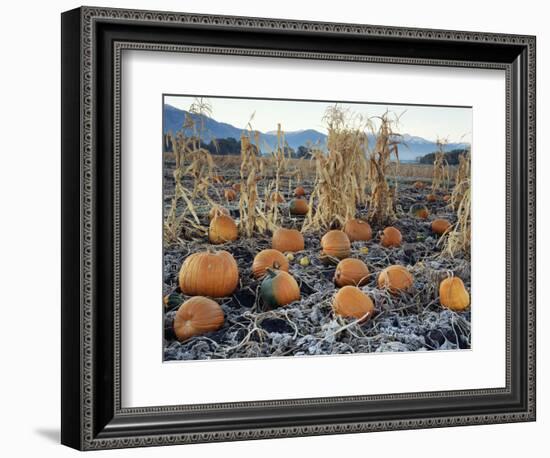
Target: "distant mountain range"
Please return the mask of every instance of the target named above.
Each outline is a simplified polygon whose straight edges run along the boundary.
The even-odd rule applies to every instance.
[[[436,142],[404,133],[403,138],[404,144],[399,147],[400,160],[411,161],[437,150]],[[205,131],[203,140],[207,143],[214,139],[234,138],[239,141],[243,130],[227,123],[219,122],[212,118],[202,115]],[[285,139],[288,145],[295,150],[300,146],[305,146],[308,142],[326,149],[326,135],[313,129],[306,129],[297,131],[285,132]],[[164,104],[164,133],[176,132],[182,128],[186,113],[190,115],[197,124],[200,119],[201,115],[193,114],[170,105]],[[277,143],[276,131],[260,133],[260,148],[264,153],[276,147]],[[465,148],[469,144],[463,143],[450,143],[446,145],[446,151]],[[369,142],[373,142],[374,138],[369,135]],[[189,130],[186,135],[192,135]]]

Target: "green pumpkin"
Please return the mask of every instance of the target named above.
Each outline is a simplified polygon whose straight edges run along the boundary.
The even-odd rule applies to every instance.
[[[184,298],[181,294],[174,292],[165,296],[163,300],[166,308],[170,310],[180,306],[184,301]]]
[[[265,309],[270,310],[278,307],[283,306],[300,299],[300,289],[295,279],[288,273],[283,271],[270,269],[266,269],[266,275],[260,287],[260,295]]]

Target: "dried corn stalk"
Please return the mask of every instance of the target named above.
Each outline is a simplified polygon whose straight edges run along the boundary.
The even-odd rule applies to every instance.
[[[172,199],[170,208],[165,219],[163,230],[164,236],[163,241],[168,245],[172,243],[182,243],[182,234],[184,223],[189,235],[195,234],[201,236],[207,233],[207,228],[202,226],[194,207],[191,193],[185,189],[181,182],[183,172],[181,168],[174,171],[175,189],[175,193]],[[184,201],[185,205],[178,214],[179,209],[178,204],[180,200]]]
[[[239,203],[240,213],[240,221],[239,223],[240,231],[250,237],[257,231],[262,234],[267,228],[266,218],[257,206],[259,200],[256,179],[261,167],[261,163],[257,153],[257,146],[259,142],[259,133],[254,131],[254,138],[255,144],[251,143],[249,134],[243,134],[241,137],[241,164],[240,168],[241,190]]]
[[[395,185],[391,190],[387,180],[387,177],[392,156],[399,162],[398,145],[401,143],[399,134],[393,131],[394,127],[398,123],[398,118],[392,119],[389,112],[379,117],[380,123],[376,137],[376,142],[373,149],[369,152],[369,160],[368,181],[370,185],[371,193],[369,201],[369,209],[368,218],[373,222],[382,225],[390,223],[395,219],[394,203],[396,195]]]
[[[281,128],[280,124],[277,125],[277,146],[271,153],[271,163],[275,170],[275,178],[268,185],[265,196],[266,196],[266,215],[270,226],[277,226],[280,218],[279,207],[278,202],[272,198],[281,194],[281,178],[287,168],[288,159],[285,155],[286,143],[284,137],[284,133]]]
[[[448,189],[450,182],[450,177],[449,166],[448,162],[445,157],[444,149],[447,143],[447,139],[441,139],[437,138],[437,145],[438,149],[435,154],[434,163],[433,173],[432,190],[434,193],[438,190],[444,190]]]
[[[190,231],[199,231],[202,236],[207,230],[201,225],[192,201],[199,195],[203,196],[210,204],[215,204],[210,197],[208,192],[211,185],[210,180],[214,166],[213,160],[209,152],[201,147],[203,135],[205,131],[204,116],[212,116],[211,106],[207,100],[201,99],[195,99],[189,111],[197,115],[198,123],[192,116],[186,115],[181,130],[177,132],[175,136],[170,133],[169,138],[175,155],[176,167],[173,174],[175,182],[175,193],[165,220],[164,229],[165,240],[167,243],[180,241],[184,221],[190,227]],[[186,190],[182,184],[182,180],[185,175],[193,177],[193,193]],[[180,199],[185,203],[183,210],[179,208]],[[191,135],[186,135],[187,131],[191,131]]]
[[[328,132],[327,143],[328,155],[318,149],[313,149],[312,154],[316,169],[316,177],[309,204],[309,210],[302,231],[327,229],[334,225],[344,225],[347,220],[353,218],[356,213],[357,204],[366,201],[365,189],[367,168],[366,161],[367,137],[362,128],[353,125],[353,119],[348,112],[337,106],[327,108],[324,118]],[[315,202],[317,206],[316,211],[312,211]]]
[[[449,205],[457,211],[464,196],[465,190],[470,187],[470,174],[471,164],[469,152],[468,151],[463,154],[459,156],[459,164],[455,180],[455,185],[451,197]]]
[[[463,197],[458,207],[457,214],[457,221],[452,227],[452,228],[444,238],[442,238],[444,246],[443,245],[442,256],[454,257],[459,253],[469,254],[471,239],[471,191],[469,180],[463,182],[467,184],[467,188],[465,188]]]
[[[213,174],[214,166],[214,162],[209,151],[203,148],[199,148],[188,153],[187,156],[191,162],[185,170],[185,174],[193,177],[194,181],[194,186],[192,195],[195,199],[199,194],[207,198],[209,189],[211,185],[211,178]]]

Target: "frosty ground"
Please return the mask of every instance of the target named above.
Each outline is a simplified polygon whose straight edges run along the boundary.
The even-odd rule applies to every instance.
[[[441,217],[455,223],[456,213],[440,198],[434,203],[426,202],[426,195],[432,191],[427,187],[418,191],[413,185],[415,177],[397,179],[397,218],[393,225],[403,233],[403,244],[398,248],[383,248],[378,233],[384,228],[373,225],[373,239],[367,242],[353,242],[351,256],[366,262],[371,274],[369,280],[361,289],[374,300],[376,313],[366,324],[335,316],[330,305],[336,290],[333,280],[335,265],[324,265],[320,259],[320,240],[323,233],[305,233],[305,251],[296,253],[289,270],[300,286],[301,300],[275,310],[261,311],[258,290],[260,284],[251,274],[252,260],[258,252],[271,246],[270,233],[223,244],[216,247],[232,253],[239,267],[240,285],[231,297],[217,299],[225,314],[225,325],[219,330],[178,343],[171,328],[178,305],[164,306],[164,357],[165,361],[231,358],[343,354],[400,351],[424,351],[466,349],[470,347],[471,336],[470,311],[456,312],[443,308],[439,303],[438,288],[440,281],[451,272],[463,280],[466,287],[470,291],[470,261],[468,256],[460,255],[454,258],[441,257],[439,239],[430,229],[431,220]],[[182,233],[183,242],[164,246],[164,277],[163,294],[180,293],[178,286],[178,272],[185,258],[193,253],[206,250],[210,244],[206,233],[202,234],[193,229]],[[376,286],[376,278],[382,269],[393,264],[405,265],[414,276],[414,285],[410,292],[394,296]],[[281,206],[284,227],[301,229],[303,217],[289,216],[288,203],[292,197],[292,183],[282,186],[285,202]],[[425,221],[409,215],[410,206],[418,202],[425,204],[431,213]],[[195,204],[202,226],[208,227],[210,204],[199,199]],[[165,209],[169,206],[175,187],[168,167],[165,172]],[[221,202],[238,222],[238,200],[231,203]],[[357,218],[366,218],[368,208],[358,208]],[[314,184],[306,179],[302,184],[308,193]],[[304,257],[309,258],[309,265],[303,267],[299,261]],[[216,185],[220,192],[228,183]]]

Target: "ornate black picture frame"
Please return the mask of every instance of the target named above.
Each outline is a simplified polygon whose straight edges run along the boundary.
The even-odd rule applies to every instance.
[[[375,431],[527,421],[535,420],[535,37],[527,36],[239,17],[234,17],[82,7],[62,14],[62,444],[83,450]],[[507,275],[506,308],[506,384],[504,388],[328,398],[133,408],[121,407],[120,300],[120,56],[123,49],[317,59],[476,68],[497,68],[506,72],[506,148],[507,158],[506,271]]]

